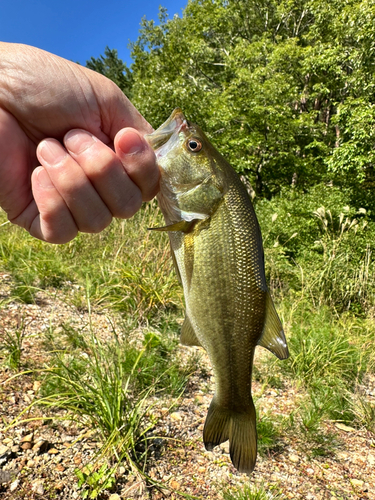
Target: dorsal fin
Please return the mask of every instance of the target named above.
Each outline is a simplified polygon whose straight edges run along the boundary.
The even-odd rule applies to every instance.
[[[191,324],[190,320],[187,315],[182,326],[180,341],[182,345],[189,346],[201,346],[201,344],[197,337]]]
[[[271,297],[268,290],[266,296],[266,312],[265,323],[262,336],[257,344],[266,348],[280,359],[286,359],[289,355],[287,344],[282,325],[277,313]]]

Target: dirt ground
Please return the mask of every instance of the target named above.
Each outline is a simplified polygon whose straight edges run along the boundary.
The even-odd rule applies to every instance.
[[[149,466],[146,472],[151,480],[163,485],[155,486],[135,472],[120,466],[116,472],[116,484],[99,498],[114,500],[125,499],[172,499],[183,498],[180,494],[191,495],[200,499],[220,499],[224,488],[236,488],[250,483],[274,494],[280,493],[286,498],[321,500],[375,499],[375,435],[363,429],[355,429],[335,422],[325,424],[325,433],[332,441],[329,454],[314,456],[306,439],[293,432],[283,434],[276,446],[264,455],[259,455],[255,471],[250,478],[234,470],[228,455],[228,443],[224,443],[211,452],[205,451],[202,440],[203,425],[213,393],[213,379],[207,359],[202,354],[201,365],[190,379],[186,392],[172,411],[168,411],[167,403],[160,402],[155,408],[155,415],[160,418]],[[9,426],[37,396],[40,384],[31,373],[17,377],[3,365],[0,370],[0,498],[4,500],[35,499],[82,499],[75,472],[77,468],[82,470],[95,456],[100,445],[93,434],[73,423],[61,413],[48,420],[37,406],[22,416],[25,421]],[[57,294],[46,293],[39,296],[38,303],[31,305],[10,303],[0,309],[0,337],[19,326],[21,317],[26,325],[22,356],[26,368],[34,369],[42,367],[47,355],[42,333],[52,325],[56,327],[69,320],[74,325],[88,325],[87,313],[78,311]],[[259,397],[260,419],[265,412],[286,416],[297,406],[301,394],[296,387],[269,388],[253,382],[254,395]],[[110,324],[105,314],[92,314],[94,329],[100,330],[103,335],[110,330]],[[7,299],[7,275],[1,275],[0,299]],[[260,349],[255,362],[262,363]]]

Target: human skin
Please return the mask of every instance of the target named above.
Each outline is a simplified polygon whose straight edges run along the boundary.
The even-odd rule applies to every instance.
[[[37,238],[53,243],[64,243],[73,239],[79,232],[97,233],[109,225],[113,217],[128,218],[134,215],[144,201],[152,199],[158,191],[159,172],[153,151],[143,136],[153,131],[151,127],[114,83],[102,75],[42,50],[27,45],[0,43],[0,204],[11,222],[20,225]]]

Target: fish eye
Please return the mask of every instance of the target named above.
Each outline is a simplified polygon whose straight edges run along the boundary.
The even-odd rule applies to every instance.
[[[188,148],[190,151],[195,153],[200,151],[202,148],[202,144],[199,140],[195,139],[189,139],[187,143]]]

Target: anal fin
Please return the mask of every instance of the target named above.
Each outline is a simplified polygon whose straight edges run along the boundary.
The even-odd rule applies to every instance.
[[[269,291],[267,291],[266,300],[266,315],[263,333],[257,344],[266,348],[280,359],[288,359],[289,353],[285,336],[282,325],[277,313],[271,297]]]

